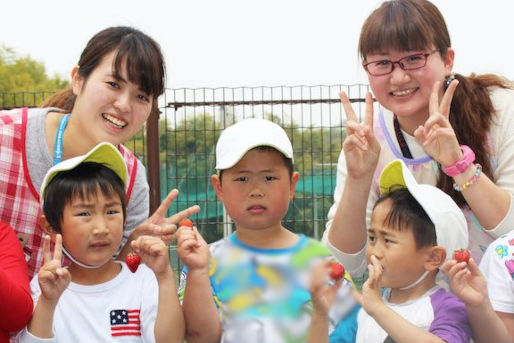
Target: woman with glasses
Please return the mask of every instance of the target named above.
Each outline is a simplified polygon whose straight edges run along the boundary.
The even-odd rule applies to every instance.
[[[514,229],[514,94],[512,82],[495,75],[477,75],[463,76],[452,71],[455,54],[444,19],[438,9],[427,0],[393,0],[385,2],[368,17],[360,32],[359,51],[374,95],[378,103],[374,111],[371,95],[367,97],[365,120],[360,124],[344,92],[341,98],[347,117],[347,135],[338,163],[337,183],[334,196],[335,202],[329,211],[327,225],[323,239],[340,259],[347,262],[346,269],[350,272],[366,265],[364,254],[372,206],[380,195],[378,178],[383,167],[392,160],[401,159],[406,163],[418,182],[435,185],[451,196],[464,212],[468,222],[472,255],[479,262],[483,253],[492,240]],[[347,261],[348,253],[355,257]]]

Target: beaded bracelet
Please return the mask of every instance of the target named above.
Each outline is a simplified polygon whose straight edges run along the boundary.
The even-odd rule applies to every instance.
[[[474,175],[467,181],[460,186],[455,183],[454,182],[453,187],[457,192],[461,192],[472,186],[475,182],[476,183],[482,171],[482,167],[479,163],[475,164],[476,168]]]

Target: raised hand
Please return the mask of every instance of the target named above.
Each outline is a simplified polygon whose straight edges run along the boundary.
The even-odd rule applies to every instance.
[[[368,266],[369,277],[364,283],[362,289],[362,294],[354,293],[355,299],[360,303],[363,308],[369,315],[373,317],[379,305],[384,305],[381,295],[381,283],[383,268],[378,259],[372,254]]]
[[[190,271],[193,270],[208,269],[210,255],[208,245],[195,227],[181,226],[177,232],[177,252],[180,258]]]
[[[44,263],[38,274],[38,279],[41,290],[41,297],[56,303],[65,289],[67,288],[71,280],[71,276],[68,270],[62,267],[61,261],[62,259],[62,236],[58,233],[55,237],[55,242],[53,255],[50,249],[50,236],[46,235],[43,242],[43,259]]]
[[[478,306],[483,304],[488,299],[486,279],[483,276],[473,258],[470,258],[469,263],[463,262],[458,263],[454,260],[449,260],[444,263],[441,268],[443,272],[447,275],[450,281],[450,285],[452,292],[456,295],[468,306]]]
[[[341,91],[340,98],[347,118],[346,127],[347,136],[343,144],[343,148],[346,160],[348,175],[355,179],[359,179],[374,172],[377,164],[380,152],[380,147],[373,133],[373,100],[370,92],[366,93],[366,106],[364,122],[360,123],[346,94]]]
[[[311,274],[310,291],[314,309],[323,314],[328,314],[331,306],[336,296],[337,292],[343,281],[340,279],[333,283],[329,283],[330,279],[329,275],[331,270],[331,261],[324,261],[315,266]]]
[[[152,236],[141,236],[131,242],[131,247],[141,258],[144,263],[151,269],[152,269],[157,276],[162,275],[171,271],[168,248],[164,241],[158,237]]]
[[[179,194],[178,189],[172,189],[157,209],[148,219],[135,229],[130,238],[132,241],[141,235],[150,235],[159,237],[168,245],[175,239],[176,225],[181,219],[191,216],[199,212],[200,208],[197,204],[175,214],[170,217],[166,217],[166,213],[171,205]]]
[[[461,159],[462,153],[454,131],[449,120],[451,102],[456,88],[458,85],[458,80],[453,80],[448,87],[443,96],[441,102],[439,102],[440,81],[436,82],[433,86],[429,103],[429,117],[425,123],[417,128],[414,132],[416,139],[423,147],[426,153],[443,166],[451,166]]]

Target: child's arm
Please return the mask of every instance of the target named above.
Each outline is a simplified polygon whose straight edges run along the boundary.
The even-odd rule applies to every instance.
[[[221,324],[217,310],[214,301],[209,276],[209,260],[210,256],[208,246],[195,227],[191,228],[187,227],[180,227],[177,232],[177,251],[182,261],[188,268],[187,279],[183,302],[183,310],[186,322],[186,340],[191,343],[204,342],[218,342],[221,338]]]
[[[328,316],[330,308],[335,298],[338,289],[342,283],[342,279],[336,281],[333,285],[329,285],[330,261],[324,261],[315,267],[312,273],[311,280],[310,290],[313,307],[311,326],[309,332],[308,343],[329,343],[329,321]]]
[[[388,334],[393,341],[397,343],[408,342],[445,342],[435,335],[421,328],[414,325],[387,306],[383,301],[381,295],[381,287],[382,267],[376,256],[371,256],[371,264],[368,265],[369,276],[368,280],[364,283],[362,290],[362,294],[356,296],[357,301],[359,301],[364,309]]]
[[[168,247],[160,238],[152,236],[141,236],[136,240],[130,243],[135,252],[139,254],[142,260],[154,273],[156,277],[159,289],[157,314],[154,327],[154,335],[156,343],[165,342],[183,342],[185,329],[185,325],[183,316],[177,294],[174,274],[170,264],[169,258]]]
[[[31,319],[27,327],[31,334],[40,338],[53,338],[53,323],[54,313],[60,297],[71,281],[71,276],[68,270],[62,267],[61,263],[62,255],[62,235],[56,234],[53,257],[50,251],[50,236],[44,236],[43,251],[44,264],[41,268],[38,274],[38,279],[41,290],[41,293],[35,308]]]
[[[465,303],[475,342],[514,342],[514,336],[512,332],[509,334],[507,327],[498,314],[494,310],[489,299],[486,280],[473,259],[471,258],[468,265],[464,262],[458,263],[454,260],[446,261],[442,267],[443,272],[449,277],[452,292],[460,298]],[[514,317],[512,314],[506,314],[509,316]]]

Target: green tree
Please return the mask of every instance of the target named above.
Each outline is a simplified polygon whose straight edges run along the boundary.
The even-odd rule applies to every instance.
[[[11,48],[0,45],[0,107],[8,107],[37,106],[45,97],[50,95],[57,91],[65,88],[69,86],[69,82],[57,75],[53,77],[48,77],[43,63],[35,60],[28,56],[20,56]]]

